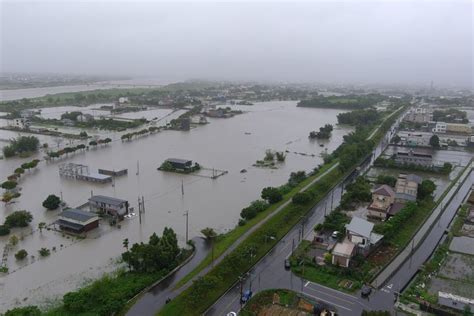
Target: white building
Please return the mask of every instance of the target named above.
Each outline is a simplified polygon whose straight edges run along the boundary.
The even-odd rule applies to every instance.
[[[436,133],[446,133],[447,129],[447,124],[443,122],[437,122],[434,128],[433,127],[433,132]]]

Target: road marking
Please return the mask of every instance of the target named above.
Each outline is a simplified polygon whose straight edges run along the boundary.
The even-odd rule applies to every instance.
[[[344,292],[333,289],[320,284],[309,281],[307,281],[311,283],[310,284],[314,285],[318,287],[321,287],[326,289],[337,293],[345,296],[350,297],[357,300],[358,298],[358,297],[345,293]]]
[[[311,297],[317,300],[319,300],[338,307],[349,311],[352,311],[352,309],[348,308],[338,304],[322,299],[307,293],[303,292],[303,294]]]
[[[310,283],[309,281],[303,286],[307,287]]]
[[[350,304],[352,305],[355,303],[352,301],[350,301],[339,297],[320,290],[319,290],[309,287],[308,289],[315,292],[321,293],[322,295],[331,297],[337,300],[339,300]]]
[[[235,297],[237,298],[232,299],[230,303],[229,304],[225,306],[224,310],[229,310],[230,306],[237,300],[235,299],[239,299],[239,296]],[[240,310],[240,306],[237,311],[238,313]],[[214,304],[217,303],[216,301]]]

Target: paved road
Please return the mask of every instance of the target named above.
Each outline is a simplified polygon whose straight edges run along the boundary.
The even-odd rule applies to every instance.
[[[291,253],[293,239],[297,243],[300,232],[300,227],[296,227],[265,257],[256,265],[243,285],[244,289],[251,288],[254,293],[262,290],[274,288],[287,288],[296,291],[333,306],[337,309],[340,315],[359,315],[363,309],[374,310],[388,310],[393,312],[394,292],[406,286],[416,273],[419,267],[427,260],[434,250],[463,200],[469,191],[474,181],[474,173],[470,172],[453,198],[447,205],[439,221],[428,234],[424,240],[411,256],[411,260],[406,261],[388,281],[386,286],[380,290],[375,290],[368,300],[361,298],[359,293],[351,295],[310,282],[296,276],[284,269],[284,261]],[[226,315],[229,311],[240,311],[240,285],[236,284],[207,311],[204,315]],[[331,198],[329,197],[316,206],[306,230],[310,230],[314,224],[323,221],[325,204]],[[335,201],[340,202],[340,187],[336,187]],[[308,231],[304,234],[307,238],[312,232]]]

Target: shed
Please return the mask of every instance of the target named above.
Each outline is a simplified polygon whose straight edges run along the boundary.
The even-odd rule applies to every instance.
[[[165,161],[171,164],[175,169],[185,170],[192,167],[192,160],[183,159],[175,158],[169,158]]]

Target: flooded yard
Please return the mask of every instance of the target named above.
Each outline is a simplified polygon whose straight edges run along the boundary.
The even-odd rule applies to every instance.
[[[25,235],[14,248],[8,257],[8,267],[13,273],[0,277],[1,313],[26,298],[29,303],[45,304],[45,298],[59,298],[66,292],[82,284],[84,280],[114,269],[114,261],[123,251],[122,240],[128,238],[133,243],[147,240],[153,232],[160,233],[167,225],[175,230],[181,243],[185,241],[185,221],[184,212],[189,210],[189,237],[199,236],[202,228],[211,227],[222,233],[237,225],[241,209],[260,196],[263,187],[280,185],[286,182],[291,172],[301,170],[309,171],[322,162],[321,153],[325,151],[332,152],[342,141],[342,137],[351,130],[335,126],[331,139],[323,143],[308,140],[308,133],[328,123],[336,125],[338,110],[297,108],[295,101],[257,103],[253,106],[234,107],[248,112],[229,119],[209,119],[210,124],[200,126],[189,131],[165,131],[128,142],[120,142],[120,133],[111,133],[113,141],[110,145],[75,154],[67,158],[49,162],[41,162],[36,170],[26,172],[19,182],[22,195],[16,203],[0,206],[0,222],[13,211],[26,209],[34,215],[31,228],[13,231],[16,236]],[[120,228],[108,226],[107,222],[101,223],[100,236],[77,240],[69,239],[61,234],[44,230],[41,234],[37,229],[39,222],[53,223],[57,218],[58,211],[46,211],[41,204],[49,194],[62,195],[69,206],[76,207],[85,203],[92,194],[99,194],[125,199],[137,210],[137,197],[144,197],[146,211],[140,224],[137,217],[123,221]],[[58,166],[65,161],[87,165],[92,169],[128,169],[128,175],[116,178],[113,183],[96,184],[59,177]],[[229,172],[216,179],[157,171],[163,160],[172,157],[192,160],[206,168],[224,170]],[[278,169],[265,169],[252,167],[255,161],[263,158],[267,149],[282,151],[288,151],[285,162],[278,165]],[[0,176],[5,178],[22,163],[30,159],[11,158],[0,162]],[[24,248],[36,259],[28,258],[27,263],[19,263],[12,257],[15,252]],[[37,251],[42,247],[55,248],[49,257],[39,258]],[[149,120],[159,114],[137,112],[136,115],[147,115]],[[0,237],[1,250],[7,242],[8,237]],[[0,131],[0,138],[5,138],[5,131]],[[37,157],[41,159],[45,153],[38,153]],[[32,235],[28,235],[31,229],[36,230]],[[185,186],[182,196],[182,182]]]

